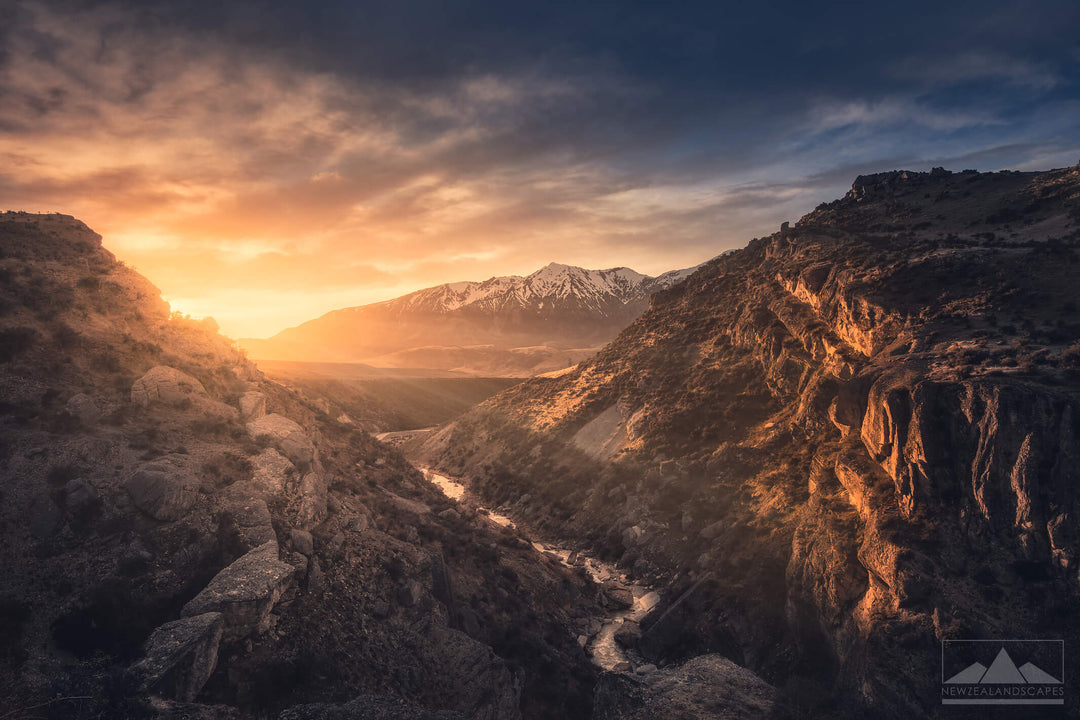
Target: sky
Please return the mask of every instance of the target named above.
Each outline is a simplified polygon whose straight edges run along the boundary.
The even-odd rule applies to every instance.
[[[0,1],[0,208],[73,214],[104,236],[104,245],[155,283],[177,311],[213,316],[231,337],[263,337],[336,308],[379,301],[439,283],[531,272],[552,261],[594,268],[626,266],[651,274],[695,265],[844,194],[857,174],[895,169],[1049,169],[1080,161],[1080,4],[1072,0],[948,2],[520,2],[468,0],[240,0]]]

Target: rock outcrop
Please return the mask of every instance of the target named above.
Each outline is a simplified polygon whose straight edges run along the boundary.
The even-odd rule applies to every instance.
[[[795,224],[710,262],[683,284],[654,296],[650,310],[594,358],[561,377],[536,379],[512,388],[426,438],[415,454],[451,475],[465,476],[488,503],[516,508],[528,523],[569,539],[581,538],[631,572],[669,586],[662,605],[642,623],[642,651],[668,663],[702,652],[720,652],[786,688],[817,687],[808,712],[904,717],[941,713],[935,669],[943,638],[1067,637],[1080,632],[1077,536],[1066,529],[1079,514],[1080,318],[1073,279],[1080,264],[1080,170],[1071,168],[1043,173],[892,173],[858,178],[848,197],[818,208]],[[692,588],[707,577],[713,589],[693,600]]]
[[[312,461],[314,454],[314,446],[311,439],[302,427],[294,421],[277,413],[271,413],[255,419],[247,423],[247,430],[250,436],[257,440],[264,438],[278,448],[284,456],[298,466],[305,467]]]
[[[178,458],[164,458],[141,466],[125,483],[125,488],[137,508],[155,519],[165,521],[175,521],[188,511],[198,498],[199,480],[193,477],[187,463]]]
[[[146,691],[182,702],[193,702],[216,667],[223,626],[222,615],[216,611],[179,619],[165,624],[154,631],[146,643],[145,657],[132,668],[132,673]]]
[[[270,612],[294,578],[294,568],[278,559],[279,551],[276,540],[270,540],[243,555],[215,576],[199,594],[184,606],[182,616],[188,617],[209,613],[219,613],[223,619],[225,638],[230,640],[248,636],[266,629]]]
[[[719,655],[702,655],[679,666],[637,675],[606,673],[598,682],[594,720],[661,720],[665,718],[693,718],[697,720],[763,720],[774,717],[776,690],[752,672]]]
[[[297,476],[297,469],[288,459],[272,448],[268,448],[263,450],[251,460],[253,472],[253,482],[270,495],[279,495],[283,494],[288,483]]]
[[[147,408],[158,406],[164,406],[176,409],[193,409],[198,412],[231,420],[237,416],[236,409],[210,397],[200,381],[178,369],[162,365],[150,369],[131,386],[131,401],[136,405]]]
[[[85,225],[63,216],[0,213],[0,493],[0,562],[5,574],[0,596],[0,694],[5,712],[109,718],[182,718],[217,720],[277,717],[292,706],[348,701],[341,712],[380,717],[588,717],[594,673],[568,627],[571,615],[596,613],[582,578],[562,567],[536,564],[527,545],[470,517],[451,520],[454,506],[396,451],[325,414],[324,405],[264,377],[212,324],[171,312],[152,285],[112,257]],[[408,588],[408,606],[397,601],[402,586]],[[460,626],[470,630],[464,637],[446,631]]]

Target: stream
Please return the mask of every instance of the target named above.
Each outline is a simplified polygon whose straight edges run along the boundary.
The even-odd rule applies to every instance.
[[[592,579],[609,593],[617,592],[625,596],[628,592],[633,598],[632,606],[622,610],[613,610],[607,615],[594,619],[589,635],[578,637],[594,664],[605,670],[628,672],[642,663],[641,659],[618,644],[614,637],[624,622],[639,622],[659,601],[659,595],[649,587],[632,582],[612,565],[596,559],[578,551],[574,551],[551,544],[529,540],[535,550],[558,558],[567,567],[584,567]],[[468,494],[465,485],[457,479],[440,474],[428,468],[420,467],[426,478],[442,490],[447,497],[460,502]],[[477,505],[479,511],[495,524],[520,531],[508,516]]]

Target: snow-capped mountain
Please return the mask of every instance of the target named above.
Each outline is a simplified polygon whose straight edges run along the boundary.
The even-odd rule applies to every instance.
[[[243,339],[240,344],[255,358],[314,361],[363,362],[392,367],[414,367],[419,358],[433,369],[464,369],[446,366],[460,361],[462,347],[483,353],[487,347],[507,358],[505,350],[531,348],[530,353],[515,353],[513,357],[529,358],[530,367],[505,370],[517,375],[559,368],[580,358],[582,349],[597,348],[610,340],[647,308],[650,296],[679,282],[697,268],[676,270],[654,278],[624,267],[597,270],[552,263],[527,276],[502,276],[479,282],[458,282],[436,286],[382,302],[334,311],[265,340]],[[445,363],[437,362],[441,352],[447,358]],[[539,356],[548,359],[536,365]]]
[[[591,270],[556,263],[552,263],[527,276],[502,276],[479,282],[460,282],[441,285],[378,304],[393,312],[446,314],[455,312],[498,313],[524,311],[544,315],[583,310],[602,316],[621,315],[625,307],[640,302],[656,291],[667,288],[690,273],[693,269],[673,271],[656,278],[622,267],[604,270]],[[362,306],[348,310],[362,312],[376,306]]]

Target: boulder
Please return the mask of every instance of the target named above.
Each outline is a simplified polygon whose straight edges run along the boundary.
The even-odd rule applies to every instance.
[[[178,405],[187,401],[194,402],[200,399],[208,398],[205,388],[197,379],[175,368],[164,366],[156,366],[148,371],[133,384],[131,392],[131,401],[137,405],[147,407],[157,404]]]
[[[641,636],[641,632],[639,623],[627,620],[623,622],[615,632],[613,637],[616,643],[625,648],[635,648]]]
[[[145,644],[145,657],[132,668],[143,691],[184,702],[193,702],[216,667],[219,646],[223,630],[223,616],[217,612],[209,612],[166,623],[155,630]]]
[[[698,656],[680,666],[661,669],[648,665],[638,668],[636,676],[608,673],[602,675],[597,685],[593,717],[597,720],[652,720],[656,718],[694,718],[698,720],[752,720],[772,717],[775,700],[775,689],[752,672],[719,655]]]
[[[628,588],[613,582],[607,582],[603,584],[603,591],[609,605],[618,609],[628,609],[634,606],[634,597],[632,591]]]
[[[296,468],[290,461],[273,448],[267,448],[252,458],[253,480],[262,490],[270,495],[279,495],[285,492],[287,483],[296,473]]]
[[[236,409],[224,403],[210,398],[202,384],[195,378],[177,369],[166,366],[156,366],[134,382],[131,392],[132,403],[142,407],[166,406],[172,408],[189,408],[201,414],[227,420],[234,420],[238,415]]]
[[[301,481],[300,489],[301,499],[297,523],[301,529],[310,530],[320,523],[327,515],[327,488],[325,479],[321,473],[311,472],[305,474]]]
[[[183,608],[182,616],[189,617],[209,612],[222,612],[225,624],[224,635],[226,639],[238,639],[265,629],[271,611],[283,593],[294,579],[295,567],[279,560],[277,541],[269,541],[247,553],[217,574],[203,590]]]
[[[249,391],[240,396],[239,402],[239,406],[241,418],[247,421],[256,420],[266,415],[266,398],[263,393],[255,391]]]
[[[651,611],[654,607],[660,603],[661,599],[660,595],[655,591],[650,591],[637,600],[639,609],[646,612]]]
[[[268,507],[264,499],[260,497],[258,487],[248,481],[231,485],[223,494],[221,499],[223,530],[228,537],[246,551],[277,539]]]
[[[136,507],[153,518],[164,521],[175,521],[190,509],[197,499],[199,483],[190,473],[182,461],[167,457],[143,465],[125,481],[124,486]]]
[[[314,456],[314,446],[311,439],[300,425],[285,416],[275,413],[270,413],[247,423],[247,430],[249,435],[257,440],[263,437],[268,438],[270,442],[277,446],[284,455],[297,465],[304,466],[311,462]]]
[[[308,557],[312,555],[314,551],[313,539],[311,533],[305,530],[297,529],[290,530],[290,537],[293,549],[298,552]]]
[[[64,486],[64,506],[68,513],[78,519],[87,519],[97,511],[101,505],[101,499],[95,488],[81,479],[73,479]]]

